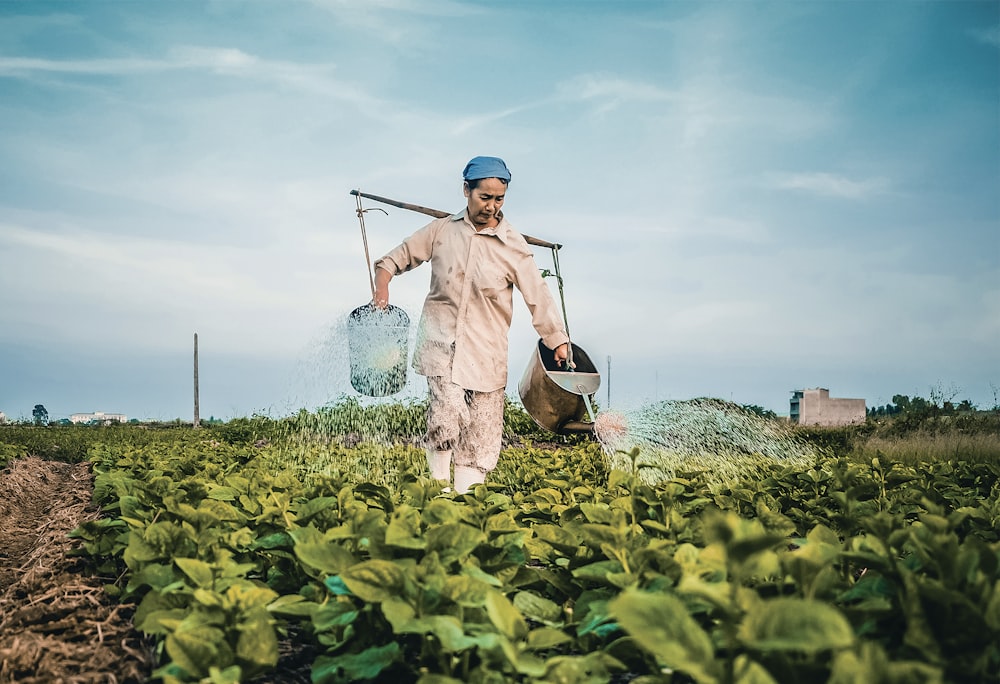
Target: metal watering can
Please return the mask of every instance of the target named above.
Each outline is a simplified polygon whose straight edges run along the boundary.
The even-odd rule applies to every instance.
[[[519,395],[526,410],[540,427],[558,434],[592,433],[594,429],[594,414],[591,399],[600,387],[600,376],[589,357],[579,346],[570,343],[571,355],[575,368],[569,370],[556,365],[553,351],[547,348],[540,338],[518,385]]]
[[[352,387],[361,394],[374,397],[380,397],[395,394],[404,389],[407,379],[409,317],[402,308],[391,305],[382,310],[370,303],[358,307],[351,312],[348,321],[348,340],[350,363],[350,376]],[[373,302],[375,298],[375,287],[364,221],[364,212],[359,196],[357,202],[357,211],[360,222]]]
[[[595,419],[592,400],[600,386],[600,374],[584,350],[570,341],[566,367],[557,367],[553,351],[547,348],[539,339],[518,386],[519,395],[526,410],[540,427],[558,434],[593,433]],[[356,196],[363,237],[365,233],[361,197],[440,218],[451,213],[361,192],[357,189],[349,193]],[[558,253],[562,245],[521,234],[529,245],[549,248],[552,252],[555,273],[543,269],[543,276],[556,276],[567,336],[569,332]],[[403,324],[396,313],[396,321],[372,319],[381,336],[390,337],[389,328],[394,325],[398,327],[408,326],[408,317]],[[376,377],[385,379],[386,387],[390,388],[400,381],[397,370]],[[359,384],[366,388],[366,395],[380,387],[359,374]],[[402,344],[402,383],[405,384],[406,343],[404,334]],[[359,363],[359,368],[370,374],[375,363]],[[354,384],[354,348],[352,342],[352,384]],[[359,326],[364,317],[363,307],[359,307]],[[367,241],[365,237],[365,252],[368,259]],[[402,388],[400,383],[399,388],[385,393],[390,394]],[[374,282],[372,278],[372,294],[374,299]],[[357,355],[360,360],[362,354],[359,348]],[[391,312],[395,307],[390,306],[386,311]]]
[[[402,308],[390,305],[383,310],[367,303],[353,310],[348,318],[348,336],[351,378],[351,383],[355,390],[364,395],[378,397],[396,394],[404,388],[407,380],[409,317]]]
[[[583,349],[570,341],[568,357],[563,367],[557,366],[553,350],[548,349],[540,338],[518,385],[519,396],[526,410],[540,427],[558,434],[593,433],[595,418],[592,402],[593,398],[600,386],[600,376],[592,361]],[[569,325],[566,311],[562,278],[557,254],[562,245],[550,243],[555,273],[543,269],[543,276],[552,275],[556,277],[566,332],[569,337]]]

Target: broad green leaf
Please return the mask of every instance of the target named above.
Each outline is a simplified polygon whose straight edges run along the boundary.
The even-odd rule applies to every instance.
[[[457,522],[461,519],[461,511],[459,505],[449,499],[432,499],[424,508],[422,512],[422,519],[425,524],[429,526]]]
[[[233,665],[223,669],[213,666],[209,668],[209,676],[207,679],[208,684],[239,684],[243,679],[243,672],[241,667],[237,665]]]
[[[247,581],[241,581],[229,587],[225,592],[228,600],[244,612],[259,608],[263,609],[278,597],[277,593],[270,588]]]
[[[553,623],[561,620],[563,616],[562,608],[552,601],[531,592],[521,591],[514,595],[513,604],[526,617],[545,623]]]
[[[138,534],[130,534],[128,541],[128,545],[123,554],[123,558],[127,566],[133,570],[138,570],[146,563],[166,557],[156,547],[148,543]]]
[[[527,626],[521,613],[501,592],[494,590],[490,590],[486,599],[487,614],[495,627],[507,638],[515,640],[522,639],[527,633]]]
[[[357,619],[359,612],[350,601],[330,600],[320,605],[312,614],[312,621],[313,627],[318,633],[330,630],[335,630],[350,625]]]
[[[586,580],[604,584],[608,583],[608,576],[611,574],[620,573],[624,570],[620,562],[611,560],[604,560],[588,564],[575,569],[572,573],[573,577],[579,580]]]
[[[258,667],[272,667],[276,665],[279,657],[278,642],[274,627],[267,619],[257,619],[242,624],[238,627],[239,633],[236,649],[236,656],[243,661],[251,663]]]
[[[824,525],[818,523],[807,535],[807,541],[814,544],[816,543],[837,546],[841,546],[842,542],[837,534]]]
[[[216,592],[206,589],[196,589],[193,593],[193,597],[196,602],[202,606],[213,608],[222,608],[225,604],[223,596]]]
[[[844,615],[832,605],[815,600],[790,597],[783,597],[762,602],[758,607],[744,618],[739,630],[739,637],[747,646],[759,650],[797,651],[809,653],[851,647],[855,642],[855,636],[850,624]]]
[[[524,528],[517,522],[513,511],[509,510],[505,510],[490,516],[486,521],[485,526],[485,530],[490,537],[503,534],[524,532]]]
[[[534,650],[546,650],[573,641],[572,637],[557,629],[549,627],[542,627],[529,631],[526,641],[527,648]]]
[[[475,577],[463,574],[463,575],[447,577],[441,594],[454,602],[465,607],[480,607],[485,605],[488,592],[493,584],[488,584]]]
[[[416,612],[414,607],[407,602],[397,597],[392,597],[382,602],[380,606],[382,613],[392,626],[394,631],[398,633],[409,631],[407,628],[408,623],[416,618]]]
[[[945,681],[941,668],[923,662],[908,660],[899,660],[891,661],[881,646],[876,643],[862,641],[857,648],[839,652],[835,655],[828,684],[854,684],[858,682],[918,682],[922,684],[941,684]]]
[[[502,582],[492,575],[483,571],[482,569],[472,563],[464,563],[461,570],[461,574],[491,586],[498,587],[502,586]]]
[[[463,624],[457,617],[449,615],[434,615],[423,619],[430,625],[430,632],[440,641],[443,648],[448,652],[455,653],[475,649],[494,650],[501,639],[496,633],[485,632],[477,634],[470,634],[465,631]]]
[[[267,606],[268,611],[277,615],[293,617],[311,617],[321,604],[308,600],[304,597],[296,594],[282,595]]]
[[[581,511],[590,523],[610,524],[613,519],[613,513],[608,505],[604,503],[591,503],[585,502],[580,504]]]
[[[210,487],[208,496],[212,499],[222,501],[235,501],[241,492],[231,487],[221,486]]]
[[[295,510],[297,523],[301,524],[306,522],[318,514],[331,508],[336,509],[337,497],[328,496],[311,499],[299,505]]]
[[[193,558],[175,558],[174,562],[197,587],[206,588],[211,588],[213,584],[213,571],[211,566],[203,561]]]
[[[175,630],[180,623],[189,612],[187,609],[177,608],[170,609],[150,610],[140,618],[137,611],[135,622],[136,628],[147,634],[154,634],[163,635],[168,634]]]
[[[545,542],[555,549],[565,554],[574,555],[580,547],[582,542],[578,536],[559,526],[547,524],[533,526],[533,530],[537,538]]]
[[[734,666],[734,684],[778,684],[778,680],[773,677],[764,666],[745,655],[741,654],[736,658]]]
[[[381,646],[373,646],[359,653],[349,653],[333,657],[320,655],[314,662],[312,669],[312,684],[337,684],[375,679],[383,670],[393,664],[400,656],[400,647],[395,641]]]
[[[396,634],[433,634],[438,640],[446,651],[454,653],[476,648],[493,648],[496,643],[496,635],[488,633],[473,635],[468,634],[464,631],[463,624],[457,617],[450,615],[432,615],[417,619],[414,608],[401,599],[390,599],[380,604],[383,614],[389,622]]]
[[[386,529],[385,538],[385,543],[390,546],[411,549],[424,549],[427,545],[427,540],[421,535],[421,512],[410,506],[404,505],[395,510]]]
[[[400,567],[391,561],[381,560],[369,560],[352,566],[343,571],[340,576],[349,589],[357,596],[363,600],[370,602],[379,602],[397,595],[402,587],[404,580],[404,572]]]
[[[755,536],[733,541],[727,545],[727,555],[733,563],[743,563],[755,556],[772,550],[778,545],[786,542],[786,537],[775,534],[762,534]]]
[[[150,563],[145,566],[129,580],[128,587],[128,591],[133,591],[141,586],[146,585],[155,590],[160,590],[177,581],[178,577],[173,566],[169,564],[154,563]]]
[[[606,684],[611,681],[616,681],[629,670],[622,662],[603,651],[596,651],[584,655],[560,656],[549,657],[546,661],[546,675],[544,679],[537,681],[552,682],[560,682],[578,684]],[[646,676],[641,675],[636,678],[627,680],[638,684],[642,684],[645,676],[648,682],[655,682],[652,676]]]
[[[718,681],[718,668],[711,639],[689,613],[681,600],[669,594],[653,594],[629,588],[609,603],[610,614],[632,638],[665,666],[684,672],[700,683],[713,683]]]
[[[227,667],[232,664],[232,655],[224,642],[224,633],[219,629],[211,627],[196,627],[185,631],[177,631],[167,636],[165,645],[168,656],[178,665],[190,674],[199,677],[205,676],[211,666]]]
[[[525,675],[534,679],[542,677],[545,673],[546,668],[543,660],[531,653],[519,650],[516,644],[507,639],[502,639],[500,643],[502,651],[510,663],[518,673]]]
[[[324,581],[324,585],[334,596],[349,596],[353,594],[340,576],[329,576]]]
[[[324,573],[335,575],[340,573],[355,563],[355,558],[350,552],[338,543],[333,541],[322,540],[317,542],[295,543],[294,552],[301,562]]]
[[[206,498],[199,503],[195,517],[190,521],[194,524],[203,524],[214,525],[220,522],[227,521],[237,521],[241,519],[241,516],[237,509],[227,503],[209,498]]]
[[[282,531],[259,537],[251,546],[252,550],[265,549],[292,548],[293,542],[291,536],[286,532]]]
[[[446,564],[463,559],[467,556],[478,546],[485,543],[487,539],[485,534],[481,530],[464,523],[446,523],[427,529],[425,534],[428,552],[437,551],[440,556],[442,563]]]
[[[984,609],[983,617],[987,624],[994,630],[1000,631],[1000,580],[997,580],[993,586],[989,600]]]
[[[463,680],[453,678],[445,675],[430,673],[424,673],[416,682],[416,684],[464,684]]]

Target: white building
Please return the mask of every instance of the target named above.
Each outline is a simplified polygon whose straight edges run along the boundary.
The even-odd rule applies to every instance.
[[[0,412],[0,424],[4,423],[8,420],[7,419],[5,415],[1,410]]]
[[[795,390],[790,401],[790,421],[805,425],[834,426],[864,423],[866,419],[866,404],[864,399],[830,398],[828,388],[815,388],[813,389]]]
[[[69,419],[72,423],[77,424],[84,423],[82,424],[96,423],[109,424],[113,422],[123,423],[127,422],[127,416],[122,414],[99,412],[91,413],[76,413],[71,415]]]

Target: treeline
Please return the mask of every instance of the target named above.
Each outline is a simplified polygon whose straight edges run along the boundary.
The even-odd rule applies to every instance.
[[[895,416],[907,414],[921,416],[950,415],[973,412],[979,410],[977,406],[968,399],[964,399],[958,402],[938,398],[933,396],[929,399],[918,396],[911,398],[907,395],[898,394],[893,396],[892,403],[881,406],[870,407],[867,412],[869,417]],[[988,410],[1000,412],[1000,403]]]

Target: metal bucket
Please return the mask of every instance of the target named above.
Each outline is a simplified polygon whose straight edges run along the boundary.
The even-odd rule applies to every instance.
[[[364,395],[378,397],[394,394],[402,390],[407,380],[409,318],[403,309],[390,305],[382,310],[368,303],[355,309],[350,315],[348,321],[348,334],[351,380],[354,389]]]
[[[540,339],[518,386],[519,394],[524,407],[539,426],[557,434],[593,432],[591,409],[592,398],[600,386],[600,376],[586,352],[572,343],[572,359],[575,365],[575,370],[567,371],[556,364],[553,351],[547,348]]]

